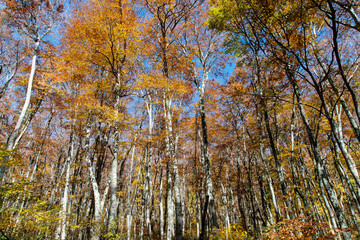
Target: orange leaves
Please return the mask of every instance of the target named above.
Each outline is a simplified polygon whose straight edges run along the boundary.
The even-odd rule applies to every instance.
[[[233,82],[229,84],[227,88],[228,92],[232,95],[236,96],[237,95],[243,95],[246,91],[246,90],[242,83],[238,82]]]
[[[160,75],[144,75],[146,74],[142,75],[140,81],[138,81],[136,88],[138,90],[144,89],[148,89],[156,91],[163,91],[167,93],[165,94],[169,94],[175,96],[182,96],[186,94],[191,93],[191,88],[188,84],[184,82],[179,79],[173,78],[167,78]]]
[[[328,224],[322,222],[306,219],[303,215],[293,220],[288,220],[286,219],[273,226],[271,226],[268,233],[266,233],[263,239],[286,239],[297,240],[324,239],[336,239],[336,235],[332,234],[330,230]]]
[[[69,49],[73,54],[74,51],[80,62],[84,60],[86,65],[95,65],[101,68],[104,68],[110,72],[117,78],[117,74],[125,60],[129,60],[135,57],[136,49],[138,41],[139,29],[137,22],[136,16],[126,1],[119,2],[110,0],[106,1],[97,1],[93,0],[86,3],[74,13],[74,16],[70,22],[71,26],[67,29],[65,43],[70,46]]]
[[[75,108],[73,108],[77,115],[78,116],[82,118],[87,116],[87,113],[91,112],[93,114],[98,116],[98,122],[103,122],[105,121],[109,123],[113,122],[122,121],[124,118],[124,113],[120,113],[118,112],[114,109],[110,107],[101,104],[101,102],[94,98],[91,94],[85,93],[78,96],[74,99],[73,98],[74,103],[77,103]]]
[[[65,26],[63,42],[64,49],[57,65],[60,73],[57,80],[60,88],[65,88],[69,95],[70,102],[76,103],[76,107],[69,105],[72,111],[79,111],[80,115],[77,114],[73,115],[83,116],[90,112],[98,116],[98,121],[111,124],[115,122],[119,123],[124,119],[125,111],[125,101],[119,100],[130,92],[131,81],[133,81],[133,69],[136,56],[137,58],[140,29],[138,17],[132,7],[132,3],[125,1],[105,0],[107,1],[91,0],[83,3],[74,11],[73,15],[69,20],[69,25]]]

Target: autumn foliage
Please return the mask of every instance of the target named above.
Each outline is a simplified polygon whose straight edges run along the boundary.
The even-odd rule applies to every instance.
[[[305,0],[299,1],[277,0],[140,0],[0,0],[0,239],[102,239],[200,239],[224,240],[249,239],[358,239],[360,235],[360,178],[359,174],[360,138],[359,72],[360,7],[356,0]]]

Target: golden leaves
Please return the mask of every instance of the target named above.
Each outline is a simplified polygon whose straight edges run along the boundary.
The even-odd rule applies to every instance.
[[[181,96],[190,92],[190,90],[189,85],[180,79],[172,78],[167,78],[160,75],[149,75],[143,74],[137,84],[135,89],[139,90],[144,89],[149,89],[166,92],[168,94]]]

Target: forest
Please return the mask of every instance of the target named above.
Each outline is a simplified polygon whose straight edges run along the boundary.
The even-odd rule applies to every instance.
[[[360,3],[356,0],[39,0],[0,0],[0,240],[109,240],[114,239],[196,240],[279,239],[300,240],[327,239],[350,240],[360,237]]]

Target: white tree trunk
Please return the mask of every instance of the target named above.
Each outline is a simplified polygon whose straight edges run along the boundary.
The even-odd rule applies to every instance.
[[[172,124],[172,120],[171,107],[172,103],[171,99],[164,95],[164,115],[166,124],[166,155],[168,160],[167,165],[167,239],[170,240],[175,236],[176,239],[182,239],[183,237],[182,233],[183,225],[183,217],[182,210],[181,206],[180,187],[176,157],[176,141],[173,133]]]
[[[100,191],[99,186],[96,180],[95,171],[92,161],[91,157],[90,146],[91,126],[90,123],[88,123],[86,129],[86,134],[84,147],[85,151],[85,158],[87,165],[89,173],[90,181],[92,186],[94,197],[94,221],[93,225],[91,229],[91,240],[98,240],[100,237],[100,229],[101,231],[100,225],[101,227],[102,214],[105,201],[109,188],[110,183],[109,182],[103,194],[103,198],[101,198],[101,194]]]
[[[113,149],[114,155],[112,159],[110,172],[109,176],[110,180],[110,194],[109,215],[109,220],[108,222],[109,226],[108,226],[110,231],[112,231],[117,228],[116,227],[116,222],[115,222],[117,211],[118,204],[117,191],[117,183],[118,179],[117,172],[118,161],[119,145],[119,133],[118,129],[116,129],[114,135],[114,147]]]
[[[17,121],[14,129],[9,138],[6,148],[7,152],[12,150],[16,147],[15,143],[18,136],[20,132],[22,124],[25,118],[27,112],[29,108],[32,92],[33,82],[36,70],[36,64],[38,53],[39,46],[40,42],[36,40],[35,45],[34,53],[32,59],[31,70],[28,82],[26,97],[24,104],[19,117]],[[6,174],[6,167],[3,162],[1,165],[0,172],[0,183],[2,182]]]
[[[70,137],[68,154],[67,158],[64,164],[65,172],[65,184],[61,201],[61,209],[59,213],[60,223],[57,229],[56,239],[65,240],[66,240],[66,235],[67,221],[66,217],[68,207],[69,185],[70,173],[71,165],[73,157],[73,151],[74,147],[73,140],[73,136],[74,135],[70,134]]]
[[[151,230],[150,208],[151,190],[150,192],[151,186],[151,181],[150,176],[152,168],[152,159],[153,151],[151,141],[152,141],[153,129],[153,114],[151,98],[150,94],[148,93],[146,100],[146,106],[149,119],[149,136],[148,136],[150,141],[148,142],[147,149],[147,155],[145,159],[145,177],[144,196],[145,218],[145,222],[148,233],[150,238],[151,238],[152,228]]]
[[[134,166],[134,161],[135,145],[132,150],[132,153],[130,165],[129,179],[127,193],[127,207],[126,212],[127,218],[126,216],[127,222],[127,239],[129,240],[131,239],[131,235],[132,217],[133,219],[132,213],[131,196],[132,182],[132,178]]]
[[[162,175],[161,173],[160,180],[160,191],[159,195],[160,199],[159,207],[160,215],[160,236],[161,240],[163,240],[165,239],[164,234],[164,209],[163,204],[164,200],[163,193],[163,182]]]

